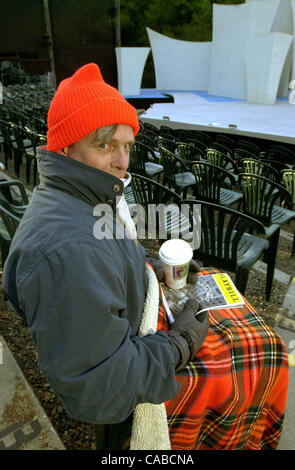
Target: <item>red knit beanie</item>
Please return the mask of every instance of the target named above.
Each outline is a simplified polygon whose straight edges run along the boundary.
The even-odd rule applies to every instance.
[[[75,72],[73,76],[62,81],[59,85],[49,109],[47,121],[48,125],[47,142],[47,149],[50,151],[58,151],[76,142],[90,133],[95,130],[106,125],[117,124],[123,124],[130,125],[134,131],[135,136],[139,129],[139,124],[136,109],[128,103],[118,91],[103,80],[99,67],[94,62],[83,66]]]

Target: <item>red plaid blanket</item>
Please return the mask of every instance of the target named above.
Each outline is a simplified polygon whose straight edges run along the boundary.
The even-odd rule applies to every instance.
[[[278,334],[266,324],[251,305],[246,301],[244,308],[215,310],[209,311],[210,321],[209,332],[205,341],[192,362],[176,376],[181,385],[180,391],[176,397],[166,403],[169,430],[172,450],[209,449],[238,449],[242,450],[276,449],[281,434],[288,387],[288,360],[284,343]],[[162,301],[160,304],[158,328],[167,331],[169,323]],[[200,275],[216,272],[203,270]]]

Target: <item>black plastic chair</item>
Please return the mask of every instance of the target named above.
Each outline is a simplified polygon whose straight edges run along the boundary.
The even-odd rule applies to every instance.
[[[148,122],[143,122],[143,127],[145,131],[149,132],[149,131],[154,133],[156,135],[158,134],[159,130],[157,127],[152,124]]]
[[[27,207],[29,201],[24,185],[20,181],[16,180],[2,180],[0,183],[0,205],[4,200],[6,204],[7,202],[6,208],[10,210],[14,215],[19,216],[23,214]]]
[[[175,190],[177,194],[181,195],[185,198],[187,194],[188,189],[193,187],[196,181],[194,176],[192,172],[187,170],[186,166],[180,158],[173,153],[167,149],[159,145],[159,149],[161,156],[161,160],[163,167],[164,171],[163,178],[163,184]]]
[[[176,139],[177,141],[177,132],[173,129],[167,126],[161,125],[159,131],[159,135],[162,136],[166,137],[171,136],[172,140]]]
[[[18,167],[16,173],[19,177],[19,167],[22,162],[22,158],[25,157],[26,167],[26,182],[30,184],[30,170],[32,162],[35,157],[36,152],[33,146],[31,139],[29,138],[28,131],[24,128],[14,123],[10,123],[11,132],[14,135],[17,149],[18,157]]]
[[[295,154],[293,150],[292,150],[287,146],[282,143],[278,143],[276,144],[272,143],[268,148],[267,151],[277,151],[284,152],[291,160],[295,158]]]
[[[187,216],[181,212],[181,198],[173,191],[155,181],[140,175],[132,173],[131,183],[126,189],[130,187],[128,196],[124,193],[127,202],[131,211],[135,208],[134,204],[141,206],[144,210],[144,217],[145,233],[139,232],[139,238],[145,237],[147,233],[149,238],[153,238],[152,233],[154,238],[161,239],[183,236],[189,232],[189,221]],[[132,196],[130,191],[132,191]]]
[[[23,127],[29,122],[30,116],[27,115],[24,108],[24,104],[22,100],[18,103],[17,104],[15,99],[13,104],[9,104],[7,108],[8,110],[9,121],[13,123],[22,127]]]
[[[200,200],[183,200],[182,203],[188,204],[190,208],[189,212],[191,225],[195,222],[193,218],[195,204],[201,205],[200,246],[194,250],[194,259],[203,261],[204,266],[211,266],[231,271],[235,273],[235,283],[239,291],[243,294],[245,294],[249,273],[251,268],[254,264],[264,253],[268,249],[269,243],[267,240],[249,233],[250,229],[260,235],[265,233],[263,224],[255,219],[240,212],[220,205]],[[268,275],[273,277],[273,273],[269,272]]]
[[[187,143],[194,147],[195,147],[199,150],[205,152],[208,147],[208,144],[202,141],[198,140],[195,138],[186,138],[183,142]]]
[[[157,163],[157,158],[154,153],[152,149],[140,142],[135,142],[130,151],[129,168],[130,172],[135,172],[146,176],[152,178],[155,176],[159,177],[163,170],[163,166]]]
[[[278,171],[273,167],[269,164],[265,162],[260,160],[245,158],[241,160],[241,172],[244,173],[249,173],[259,175],[272,180],[278,183],[280,183],[282,178],[280,172]]]
[[[147,128],[146,129],[146,125],[143,130],[139,131],[142,132],[140,133],[146,135],[152,139],[154,140],[158,138],[158,129],[155,131],[151,129]]]
[[[143,120],[142,122],[139,118],[139,132],[144,130],[144,125]]]
[[[277,200],[281,203],[284,201],[292,201],[291,195],[286,188],[271,180],[262,176],[245,173],[241,173],[239,176],[241,186],[243,193],[243,212],[261,221],[265,226],[270,227],[276,225],[280,227],[287,223],[295,217],[295,212],[287,209],[276,204]]]
[[[232,157],[234,160],[238,168],[238,171],[241,172],[242,165],[241,161],[245,158],[259,160],[261,159],[256,155],[248,150],[241,148],[234,148],[232,152]]]
[[[237,203],[239,207],[243,197],[242,193],[237,192],[227,188],[229,180],[233,188],[236,184],[236,181],[232,173],[216,165],[211,164],[207,162],[202,162],[192,162],[190,168],[195,177],[196,183],[194,187],[194,194],[196,199],[202,200],[222,205],[229,208]]]
[[[46,135],[48,129],[47,126],[46,117],[40,118],[42,117],[37,117],[33,112],[28,121],[28,122],[30,125],[30,126],[35,133],[43,135]]]
[[[190,130],[193,136],[193,139],[203,142],[206,146],[210,146],[211,143],[213,139],[212,139],[211,135],[210,135],[205,132],[197,130]]]
[[[284,170],[289,170],[292,165],[282,162],[278,160],[273,160],[269,158],[263,160],[263,163],[265,163],[269,165],[277,171],[281,173]]]
[[[290,193],[292,200],[292,204],[291,202],[290,206],[295,208],[295,169],[283,169],[281,172],[282,178],[284,185],[289,193]]]
[[[155,152],[157,149],[157,143],[156,141],[157,137],[155,138],[148,135],[143,132],[139,131],[135,139],[136,142],[139,142],[144,144],[150,148]]]
[[[194,134],[188,129],[175,129],[177,140],[179,142],[185,142],[187,138],[188,139],[192,139],[194,138]]]
[[[180,142],[177,146],[177,152],[179,157],[185,165],[188,170],[190,166],[191,161],[197,161],[205,158],[204,152],[198,148],[189,144],[190,143]]]
[[[244,138],[242,140],[241,138],[237,140],[236,144],[236,148],[247,151],[258,157],[261,151],[260,147],[254,142],[252,140]]]
[[[295,156],[293,151],[288,148],[278,144],[273,144],[266,150],[265,154],[265,158],[268,160],[274,160],[278,161],[282,163],[293,165],[295,164]]]
[[[230,157],[232,157],[233,153],[233,149],[228,147],[223,144],[220,143],[216,141],[213,141],[208,148],[217,150],[218,151],[221,153]]]
[[[5,160],[5,166],[8,170],[9,166],[9,160],[14,160],[14,169],[16,174],[19,174],[19,168],[20,164],[19,157],[17,150],[17,145],[14,137],[11,131],[11,127],[9,122],[3,119],[0,119],[0,129],[3,140],[2,144],[4,152]]]
[[[295,169],[286,169],[281,172],[284,185],[289,193],[290,193],[292,199],[292,203],[291,201],[287,202],[288,208],[292,210],[295,210]],[[295,232],[294,232],[292,248],[292,255],[295,255]]]
[[[215,136],[214,141],[215,142],[219,143],[230,149],[233,149],[236,145],[236,143],[234,139],[226,135],[217,133]]]
[[[45,135],[37,133],[37,132],[30,128],[26,126],[25,129],[28,138],[30,139],[32,147],[31,148],[31,153],[30,157],[27,162],[26,171],[26,178],[28,183],[30,183],[31,165],[32,163],[33,165],[33,185],[36,186],[37,182],[37,160],[36,156],[37,152],[37,147],[41,146],[42,145],[46,145],[47,141],[47,139]]]
[[[291,220],[295,218],[295,212],[275,204],[276,202],[291,201],[291,194],[282,186],[277,183],[262,176],[254,175],[247,173],[241,173],[239,176],[240,183],[243,193],[243,212],[248,215],[255,218],[261,222],[266,228],[265,233],[266,237],[270,242],[270,244],[266,259],[269,270],[274,270],[277,252],[280,228]],[[269,286],[268,293],[268,300],[271,292],[271,286]]]
[[[11,212],[9,204],[4,201],[0,201],[0,215],[1,219],[0,226],[0,241],[1,247],[2,265],[2,269],[7,258],[12,239],[19,224],[22,216],[18,216]]]
[[[238,181],[238,171],[239,173],[238,167],[234,159],[228,155],[223,153],[216,149],[212,148],[208,148],[205,153],[208,163],[210,163],[220,167],[232,173],[235,179],[237,185]],[[227,182],[229,187],[231,187],[232,186],[230,181],[228,182]]]
[[[160,147],[164,148],[168,150],[173,153],[174,153],[178,145],[176,140],[171,140],[173,139],[165,137],[167,138],[160,136],[162,137],[157,138],[157,147],[160,152]],[[161,156],[161,151],[160,154]]]

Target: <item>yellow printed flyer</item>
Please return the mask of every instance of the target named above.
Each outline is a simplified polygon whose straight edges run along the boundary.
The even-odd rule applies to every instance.
[[[190,292],[190,296],[196,298],[200,303],[201,310],[196,313],[198,314],[206,310],[210,310],[226,308],[238,308],[243,306],[245,302],[230,277],[227,273],[219,273],[215,274],[200,276],[196,285]]]
[[[213,277],[221,290],[228,304],[234,304],[242,302],[243,300],[229,276],[225,273],[221,273],[217,274],[214,274]]]

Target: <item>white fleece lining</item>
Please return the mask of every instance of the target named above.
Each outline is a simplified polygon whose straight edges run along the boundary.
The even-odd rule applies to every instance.
[[[148,403],[138,404],[134,410],[130,449],[133,450],[171,450],[165,403],[159,404],[160,405]],[[153,269],[146,263],[146,270],[148,281],[148,287],[141,324],[139,330],[139,336],[144,336],[148,334],[155,334],[157,330],[159,303],[159,286],[158,281]]]

